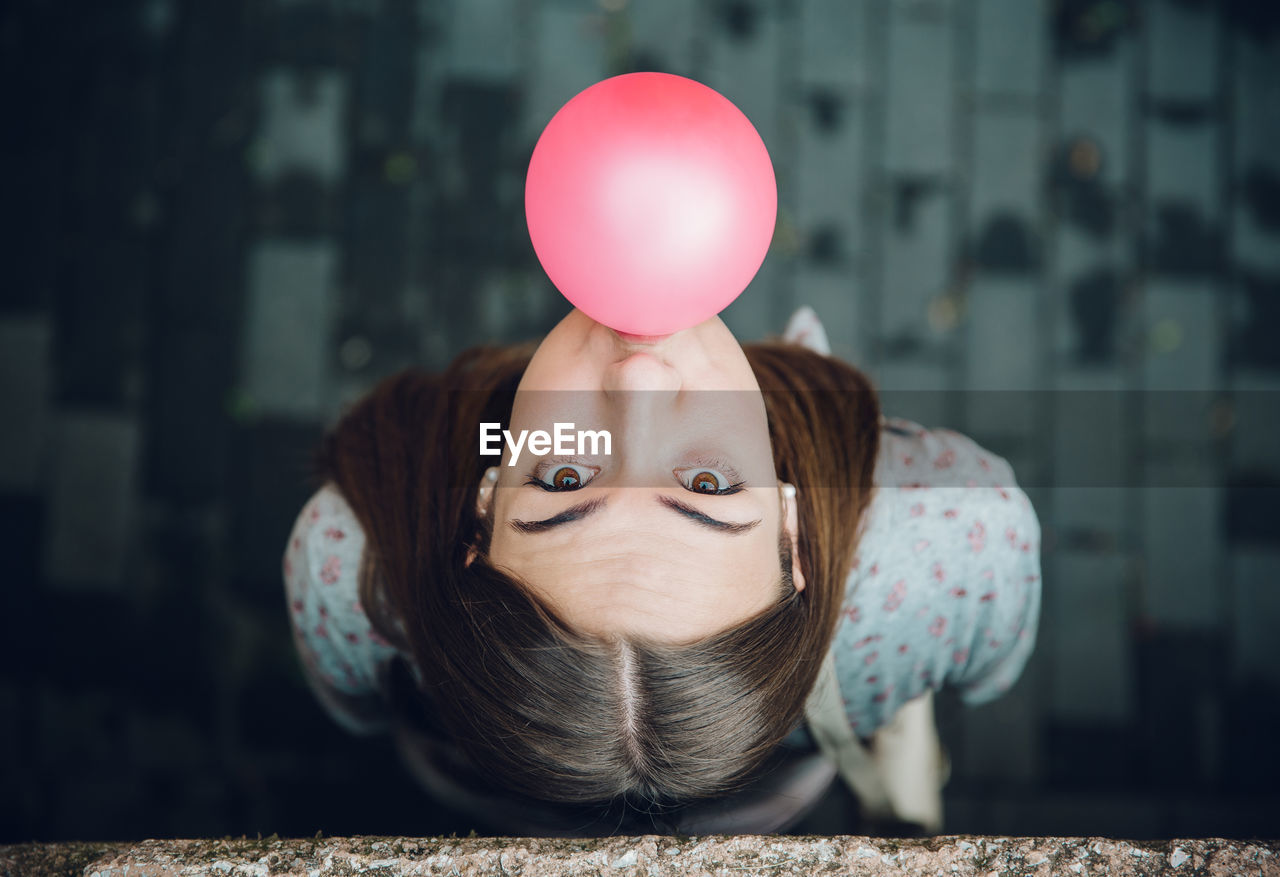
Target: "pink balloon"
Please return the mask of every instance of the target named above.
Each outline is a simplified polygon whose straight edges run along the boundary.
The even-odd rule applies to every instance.
[[[568,300],[592,318],[622,333],[662,336],[697,324],[722,311],[744,290],[761,266],[773,235],[777,206],[776,180],[767,150],[755,127],[733,103],[709,87],[676,75],[647,72],[616,76],[587,88],[564,105],[549,122],[534,149],[527,176],[525,195],[526,217],[533,247],[548,277]]]

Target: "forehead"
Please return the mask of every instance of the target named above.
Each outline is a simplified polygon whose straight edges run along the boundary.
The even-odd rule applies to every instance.
[[[663,528],[609,526],[605,522],[581,521],[573,526],[581,528],[569,534],[547,533],[512,539],[490,559],[519,577],[575,629],[600,636],[633,635],[664,642],[688,642],[718,633],[760,612],[775,601],[780,573],[775,528],[762,526],[743,536],[727,537],[711,533],[701,534],[675,520]]]

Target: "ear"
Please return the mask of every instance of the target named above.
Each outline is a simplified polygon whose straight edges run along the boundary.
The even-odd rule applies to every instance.
[[[793,582],[797,591],[803,591],[806,585],[806,580],[798,545],[799,526],[797,489],[792,484],[780,484],[780,493],[782,500],[783,527],[790,537],[792,564],[792,574]]]
[[[492,512],[497,479],[499,473],[497,467],[489,467],[482,477],[477,488],[476,507],[477,516],[483,518],[488,517]],[[469,548],[465,564],[468,568],[478,555],[474,546]]]
[[[486,517],[491,513],[499,470],[495,467],[489,467],[479,481],[476,498],[476,515],[482,518]]]

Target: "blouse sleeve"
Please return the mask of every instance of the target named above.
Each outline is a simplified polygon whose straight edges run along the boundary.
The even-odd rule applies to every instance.
[[[832,649],[840,686],[852,727],[864,737],[890,720],[900,705],[930,689],[953,685],[964,702],[973,706],[995,699],[1017,681],[1035,645],[1041,602],[1039,521],[1027,495],[1017,486],[1010,463],[955,430],[929,429],[903,418],[882,418],[880,449],[874,474],[875,491],[862,523],[862,531]],[[792,316],[782,338],[826,355],[831,351],[822,323],[811,307],[800,307]]]
[[[395,656],[395,649],[373,630],[358,599],[358,576],[366,538],[346,500],[332,484],[326,484],[305,504],[295,523],[283,557],[285,592],[293,639],[309,686],[334,721],[353,734],[372,734],[388,729],[388,717],[378,682],[380,665]]]
[[[961,434],[945,429],[928,430],[910,421],[886,417],[881,426],[881,450],[876,469],[876,490],[847,588],[843,615],[834,644],[837,669],[852,724],[864,735],[890,720],[899,706],[927,690],[953,685],[965,703],[975,705],[995,699],[1017,681],[1034,647],[1040,607],[1040,524],[1026,494],[1016,485],[1010,464]]]

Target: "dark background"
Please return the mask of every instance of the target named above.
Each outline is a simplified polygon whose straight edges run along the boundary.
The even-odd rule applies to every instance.
[[[467,344],[540,335],[567,310],[536,264],[523,222],[523,175],[537,134],[562,102],[611,73],[657,69],[694,77],[721,91],[753,119],[774,159],[781,200],[777,236],[760,275],[724,317],[744,341],[779,330],[796,304],[814,305],[840,353],[890,391],[887,411],[966,431],[1013,462],[1044,523],[1044,607],[1038,649],[1017,687],[997,703],[969,710],[944,697],[939,721],[955,767],[946,795],[948,833],[1275,836],[1280,820],[1280,517],[1277,512],[1280,358],[1280,20],[1275,3],[1144,0],[605,0],[598,3],[519,0],[12,0],[0,10],[3,273],[0,282],[0,624],[0,842],[271,834],[418,834],[460,829],[434,811],[402,769],[387,738],[351,738],[328,719],[305,687],[288,635],[280,565],[291,522],[307,497],[304,457],[342,406],[399,367],[440,367]],[[1005,391],[981,404],[961,390]]]

